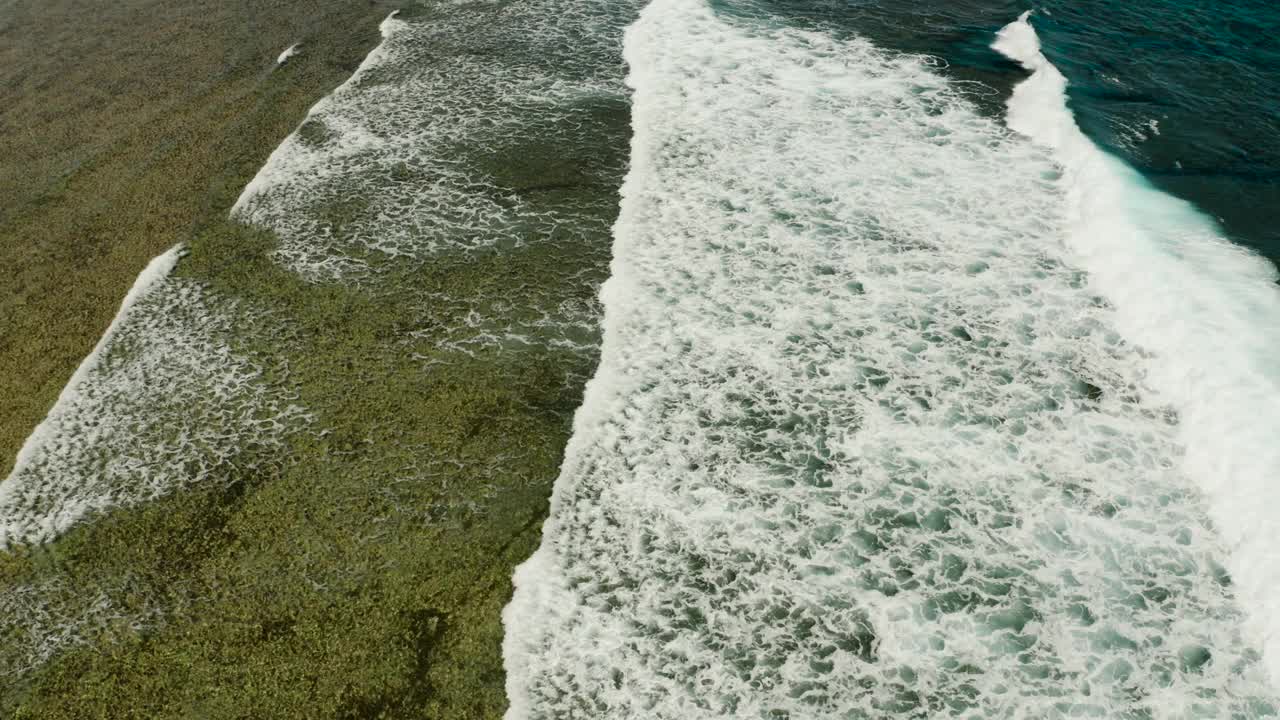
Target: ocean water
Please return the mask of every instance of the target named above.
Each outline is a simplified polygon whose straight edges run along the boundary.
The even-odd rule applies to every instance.
[[[1068,94],[1082,129],[1106,148],[1118,154],[1160,188],[1186,198],[1220,221],[1230,238],[1275,259],[1280,258],[1280,232],[1276,223],[1280,199],[1280,148],[1276,141],[1280,134],[1280,48],[1273,39],[1280,26],[1280,13],[1272,2],[1199,3],[1159,2],[1147,4],[1077,3],[1049,4],[1035,22],[1049,57],[1071,81]]]
[[[504,614],[509,718],[1270,717],[1280,713],[1280,531],[1273,480],[1280,471],[1280,292],[1276,285],[1280,71],[1274,39],[1280,14],[1264,3],[1057,3],[965,2],[897,4],[787,0],[659,0],[631,3],[429,3],[382,24],[383,41],[348,82],[316,106],[244,191],[232,217],[277,234],[276,263],[316,287],[339,285],[404,305],[386,345],[434,374],[456,363],[545,353],[575,367],[601,354],[594,379],[567,372],[555,381],[585,390],[538,551],[516,573],[516,594]],[[322,432],[267,357],[244,355],[238,332],[288,338],[288,322],[169,271],[182,259],[176,249],[143,274],[118,319],[0,485],[0,545],[47,542],[74,525],[286,454],[297,433]],[[163,607],[124,611],[59,579],[0,589],[0,612],[29,646],[4,676],[24,673],[87,637],[104,618],[143,626],[163,622]],[[408,286],[416,273],[500,259],[547,269],[534,280],[479,296]],[[415,446],[417,463],[460,463]]]
[[[1280,28],[1280,14],[1273,3],[1251,0],[1222,3],[1157,0],[1129,3],[1094,0],[1029,4],[1008,1],[891,3],[811,0],[770,0],[754,6],[789,23],[804,23],[834,34],[857,33],[890,50],[927,54],[944,62],[951,78],[982,81],[986,86],[974,92],[983,111],[998,115],[1009,88],[1021,78],[1016,66],[989,50],[991,33],[1027,9],[1036,9],[1035,26],[1045,45],[1045,55],[1071,80],[1066,92],[1077,123],[1096,145],[1120,157],[1162,189],[1189,200],[1223,224],[1229,237],[1274,259],[1280,256],[1280,231],[1276,231],[1280,188],[1276,173],[1280,124],[1280,49],[1272,38]]]
[[[604,353],[576,422],[540,550],[518,571],[516,595],[505,616],[510,717],[1272,717],[1280,679],[1274,501],[1280,402],[1280,296],[1273,264],[1243,246],[1274,252],[1265,215],[1270,115],[1255,116],[1265,84],[1220,83],[1208,102],[1184,85],[1233,63],[1250,76],[1270,52],[1256,43],[1225,59],[1219,44],[1181,39],[1196,55],[1161,64],[1186,18],[1176,6],[1132,4],[1108,20],[1103,9],[1047,7],[1031,18],[1010,6],[920,7],[656,0],[625,36],[635,135],[604,301]],[[1247,39],[1264,20],[1260,8],[1228,31]],[[1087,45],[1063,75],[1053,60]],[[1187,127],[1189,117],[1209,106],[1214,119]],[[1036,27],[1048,17],[1044,53]]]

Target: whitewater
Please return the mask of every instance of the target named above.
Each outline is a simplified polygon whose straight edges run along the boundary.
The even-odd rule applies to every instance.
[[[1093,146],[1073,123],[1062,77],[1043,56],[1026,15],[993,37],[995,48],[1032,71],[1009,100],[1007,119],[983,117],[931,59],[887,53],[865,40],[788,27],[767,16],[694,0],[655,0],[625,35],[634,136],[604,304],[603,359],[577,415],[540,549],[516,572],[516,594],[504,614],[509,718],[868,717],[1254,717],[1275,714],[1280,658],[1273,551],[1278,369],[1269,353],[1280,339],[1280,298],[1272,266],[1225,241],[1213,223]]]

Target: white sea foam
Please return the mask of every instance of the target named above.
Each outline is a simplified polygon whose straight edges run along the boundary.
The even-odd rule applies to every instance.
[[[1140,304],[1151,315],[1187,305],[1174,295],[1194,280],[1260,283],[1268,276],[1241,252],[1198,273],[1176,272],[1158,255],[1142,268],[1117,249],[1118,267],[1079,272],[1063,243],[1080,225],[1066,210],[1074,196],[1048,153],[980,115],[927,61],[766,21],[721,19],[700,0],[656,0],[627,34],[625,54],[634,91],[632,160],[615,235],[613,274],[601,292],[606,318],[602,361],[577,416],[539,551],[515,573],[516,595],[504,613],[510,718],[867,717],[1253,717],[1275,707],[1252,637],[1242,637],[1239,611],[1194,477],[1206,462],[1266,467],[1272,452],[1249,428],[1229,426],[1234,435],[1211,460],[1200,448],[1219,439],[1233,401],[1265,427],[1272,409],[1241,397],[1237,361],[1223,359],[1229,384],[1198,377],[1220,393],[1212,412],[1181,411],[1183,396],[1139,329],[1134,296],[1154,293],[1161,305]],[[1216,343],[1180,346],[1182,360],[1259,338],[1237,324],[1235,338],[1209,332],[1204,315],[1169,316],[1182,340],[1199,335]],[[1020,92],[1014,126],[1033,123],[1057,143],[1074,131],[1057,111],[1042,112]],[[1193,289],[1186,296],[1242,321],[1266,303],[1262,291],[1231,299]],[[1110,303],[1097,294],[1124,270],[1133,279]],[[1031,53],[1033,37],[1011,32],[1003,46]],[[1183,242],[1193,264],[1206,254]]]
[[[389,17],[382,25],[383,40],[348,81],[314,106],[298,129],[278,147],[235,204],[233,217],[274,230],[281,241],[276,256],[283,264],[311,281],[360,281],[395,260],[419,260],[446,252],[463,253],[480,248],[517,248],[555,235],[567,218],[527,200],[527,188],[512,186],[502,174],[526,161],[520,154],[554,138],[568,150],[598,135],[600,98],[622,99],[621,72],[601,56],[616,55],[617,36],[630,3],[564,5],[544,0],[525,4],[466,3],[412,24]],[[603,181],[594,169],[575,182]]]
[[[259,383],[260,367],[233,352],[224,339],[232,326],[248,317],[237,313],[235,303],[219,302],[193,281],[167,277],[182,253],[178,247],[154,259],[140,275],[107,331],[67,384],[45,419],[38,425],[17,456],[13,471],[0,485],[0,550],[13,544],[46,542],[93,513],[154,499],[183,485],[204,480],[233,462],[252,467],[256,452],[280,444],[288,427],[306,417],[287,394]]]
[[[610,226],[625,158],[625,92],[619,60],[622,30],[638,12],[638,2],[565,4],[560,0],[536,0],[520,3],[466,2],[405,22],[392,18],[382,25],[383,40],[349,81],[311,109],[305,121],[277,149],[237,202],[232,216],[275,232],[280,241],[274,257],[309,281],[355,284],[367,293],[399,293],[405,306],[419,309],[418,324],[400,339],[415,358],[432,367],[517,352],[556,356],[574,396],[581,388],[583,358],[596,355],[600,312],[594,296],[607,271]],[[498,291],[466,289],[420,292],[407,269],[431,267],[437,270],[493,262],[497,272],[535,262],[537,279]]]
[[[595,286],[608,247],[584,247],[606,232],[608,213],[580,192],[558,204],[530,201],[492,177],[495,150],[521,161],[533,124],[558,153],[586,154],[601,132],[601,99],[622,102],[621,70],[613,63],[629,3],[563,9],[556,0],[512,6],[469,2],[427,22],[405,23],[393,13],[380,24],[383,39],[346,82],[312,108],[305,123],[276,149],[236,202],[231,215],[279,233],[281,261],[310,279],[341,279],[368,267],[370,256],[425,258],[443,249],[528,243],[569,245],[580,264],[547,269],[565,287]],[[14,471],[0,486],[0,545],[47,540],[94,511],[151,498],[184,483],[202,480],[246,448],[256,452],[281,441],[288,426],[300,426],[304,413],[283,393],[257,383],[260,367],[230,350],[226,337],[256,317],[254,310],[211,296],[194,281],[165,279],[180,254],[177,248],[157,259],[139,278],[115,321],[20,453]],[[529,346],[581,354],[593,353],[597,306],[572,300],[578,290],[534,296],[523,286],[498,297],[423,297],[423,323],[447,328],[437,343],[446,354]],[[620,168],[572,156],[575,183],[611,183]],[[345,235],[331,218],[332,210],[355,207]],[[470,307],[464,322],[453,325],[460,304]],[[411,345],[419,338],[411,331],[398,340]]]
[[[182,246],[176,246],[152,260],[136,279],[112,321],[94,348],[82,362],[61,392],[49,414],[38,424],[18,452],[11,473],[0,485],[0,506],[5,512],[0,515],[0,548],[6,547],[9,543],[32,535],[32,517],[24,517],[15,500],[29,483],[22,479],[31,475],[31,469],[48,448],[55,446],[62,431],[61,425],[83,401],[84,389],[89,376],[100,368],[105,351],[140,299],[171,273],[182,254]],[[36,534],[51,535],[57,527],[64,527],[85,512],[84,508],[63,513],[65,519],[60,522],[55,514],[44,515],[37,523],[43,530]]]
[[[282,65],[288,61],[291,58],[297,55],[299,51],[300,43],[295,43],[281,52],[277,59],[277,65]]]
[[[29,672],[68,648],[93,642],[107,636],[140,632],[157,622],[161,611],[148,599],[141,599],[140,606],[124,607],[119,596],[128,594],[128,587],[99,588],[87,588],[62,575],[34,584],[10,584],[0,588],[0,632],[4,633],[6,645],[4,655],[0,657],[0,681]],[[63,609],[67,606],[80,606],[77,612],[68,613]]]
[[[121,303],[119,310],[94,348],[81,363],[60,394],[48,416],[33,430],[16,457],[12,473],[0,487],[0,498],[4,494],[6,486],[12,484],[15,475],[31,464],[39,449],[49,443],[55,431],[56,417],[65,414],[68,408],[77,403],[80,391],[88,375],[100,366],[103,354],[111,340],[128,317],[139,299],[170,274],[183,253],[181,245],[175,247],[153,259],[139,275]]]
[[[309,150],[296,141],[297,131],[292,134],[273,151],[264,165],[242,191],[231,211],[232,217],[253,218],[248,206],[267,189],[293,183],[302,183],[324,171],[327,165],[340,161],[342,157],[358,152],[377,141],[355,128],[343,128],[348,132],[340,133],[341,143],[329,148],[324,156]],[[394,18],[398,11],[390,14],[379,26],[384,41],[369,53],[348,80],[315,104],[308,112],[308,118],[324,113],[328,107],[340,103],[343,96],[349,93],[368,69],[384,60],[386,53],[386,41],[402,24]],[[292,46],[281,55],[279,62],[283,62],[296,46]]]
[[[1152,352],[1149,380],[1172,402],[1180,414],[1179,437],[1187,449],[1181,465],[1206,493],[1217,529],[1231,550],[1229,565],[1238,594],[1250,617],[1250,636],[1260,639],[1273,682],[1280,684],[1280,556],[1274,548],[1280,537],[1280,378],[1280,290],[1276,286],[1276,271],[1269,262],[1227,242],[1213,222],[1186,203],[1155,190],[1135,171],[1102,152],[1079,130],[1066,104],[1066,79],[1040,52],[1037,35],[1025,15],[1002,30],[994,47],[1032,71],[1031,77],[1016,88],[1009,104],[1009,126],[1051,149],[1064,170],[1070,208],[1067,242],[1100,291],[1117,307],[1115,324],[1125,337]]]
[[[277,259],[309,280],[360,282],[369,293],[392,292],[420,312],[420,324],[386,340],[391,351],[419,352],[425,365],[451,363],[468,354],[483,359],[512,351],[537,353],[542,398],[574,397],[595,354],[599,308],[592,297],[608,262],[608,225],[617,207],[613,192],[622,173],[625,102],[619,58],[621,30],[633,16],[636,2],[567,5],[561,0],[533,0],[520,3],[464,2],[408,24],[392,16],[381,24],[383,39],[346,83],[311,109],[306,121],[275,152],[238,199],[232,216],[275,231],[281,240]],[[191,280],[164,277],[176,255],[159,271],[145,273],[121,316],[51,414],[0,493],[0,544],[45,541],[108,508],[137,504],[192,483],[242,479],[262,458],[279,459],[287,440],[309,423],[286,383],[267,384],[262,371],[272,358],[242,358],[230,345],[254,331],[288,332],[252,308],[219,296]],[[0,674],[21,673],[86,638],[98,642],[102,628],[154,620],[151,611],[125,618],[116,601],[130,591],[91,589],[59,577],[0,589],[0,637],[25,639],[0,660]],[[453,262],[452,270],[476,261],[478,248],[496,271],[522,280],[453,292],[427,292],[404,274],[382,283],[378,271]],[[545,477],[523,478],[533,448],[514,448],[487,458],[465,457],[465,506],[483,507],[489,485],[545,482]],[[427,446],[395,449],[413,458],[376,492],[393,499],[407,477],[416,483],[456,476],[464,458]],[[429,521],[471,508],[436,501],[404,509]],[[552,425],[560,408],[539,409]]]

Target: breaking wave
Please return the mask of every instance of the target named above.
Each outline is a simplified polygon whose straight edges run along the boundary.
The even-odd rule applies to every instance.
[[[732,19],[697,0],[656,0],[627,33],[625,53],[634,92],[632,160],[615,235],[613,273],[601,292],[606,321],[602,361],[577,417],[541,547],[516,573],[516,595],[504,614],[510,717],[1251,717],[1275,712],[1274,690],[1242,607],[1266,629],[1266,471],[1275,469],[1273,374],[1255,352],[1273,348],[1276,291],[1264,263],[1226,245],[1192,209],[1142,187],[1136,175],[1099,153],[1083,157],[1061,97],[1040,91],[1052,69],[1035,55],[1035,75],[1014,94],[1008,123],[1033,143],[984,116],[927,60],[737,12]]]
[[[408,458],[399,473],[436,483],[446,469],[466,466],[469,483],[448,497],[404,510],[430,519],[470,511],[490,501],[497,478],[510,487],[548,479],[528,476],[543,442],[554,447],[597,353],[599,309],[594,296],[607,271],[609,234],[626,157],[626,91],[618,58],[622,30],[639,10],[635,2],[566,6],[558,0],[513,3],[482,1],[413,8],[413,17],[390,16],[381,25],[383,38],[348,81],[313,107],[304,122],[276,149],[230,211],[233,218],[275,235],[274,259],[322,296],[326,285],[394,309],[367,355],[345,361],[345,373],[356,380],[371,365],[398,365],[462,383],[475,382],[477,366],[496,366],[517,384],[538,385],[538,422],[516,446],[485,457],[456,458],[454,450],[418,443],[379,450]],[[174,249],[143,273],[114,323],[24,448],[12,475],[0,485],[0,550],[43,543],[114,508],[134,506],[195,484],[235,483],[264,458],[276,463],[294,459],[291,442],[303,433],[322,437],[344,420],[303,405],[305,389],[288,364],[303,349],[291,308],[255,291],[273,276],[253,269],[229,288],[200,276],[207,266],[174,270],[182,251]],[[103,639],[102,627],[138,628],[165,623],[172,608],[127,576],[91,588],[54,567],[0,588],[0,636],[15,640],[0,655],[0,677],[20,677],[68,648]],[[376,493],[397,498],[402,477],[369,477]],[[324,357],[343,373],[341,358]]]
[[[194,280],[168,277],[182,253],[178,247],[156,258],[141,274],[106,333],[69,382],[51,410],[20,450],[13,470],[0,486],[0,547],[47,542],[85,518],[114,507],[126,507],[163,496],[178,487],[207,480],[232,467],[249,471],[268,452],[280,449],[289,433],[306,424],[307,416],[288,390],[262,382],[263,366],[233,350],[230,340],[236,326],[252,316],[252,311],[213,294]]]

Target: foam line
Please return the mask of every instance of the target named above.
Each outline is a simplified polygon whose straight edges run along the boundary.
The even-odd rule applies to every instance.
[[[5,498],[12,493],[17,476],[26,470],[42,447],[52,439],[57,417],[65,414],[76,405],[81,389],[89,374],[99,367],[104,352],[139,300],[170,274],[184,253],[183,245],[178,245],[151,260],[137,278],[122,302],[119,310],[94,348],[81,363],[62,391],[49,412],[24,443],[16,457],[14,467],[10,474],[0,486],[0,506],[4,505]],[[3,534],[0,534],[0,546],[4,546]]]
[[[184,486],[222,477],[232,467],[251,471],[270,450],[281,448],[286,433],[305,425],[309,416],[294,403],[290,389],[262,383],[263,367],[236,353],[227,341],[233,330],[243,333],[261,315],[231,299],[220,298],[198,282],[169,275],[182,250],[176,248],[154,260],[139,277],[113,323],[61,393],[56,403],[22,448],[12,473],[0,485],[0,546],[48,542],[86,518],[106,510],[154,500]]]
[[[252,200],[267,189],[281,183],[306,178],[321,158],[312,154],[297,152],[296,144],[288,141],[297,134],[296,130],[273,151],[257,174],[246,186],[231,209],[231,217],[243,217]],[[396,19],[399,10],[390,13],[380,24],[382,42],[369,53],[351,76],[340,86],[313,105],[300,127],[309,119],[329,106],[337,102],[356,85],[368,70],[386,60],[386,45],[389,38],[406,24]],[[277,60],[281,64],[294,54],[299,45],[295,44],[283,52]],[[351,151],[372,142],[372,138],[360,137],[358,141],[353,141]]]

